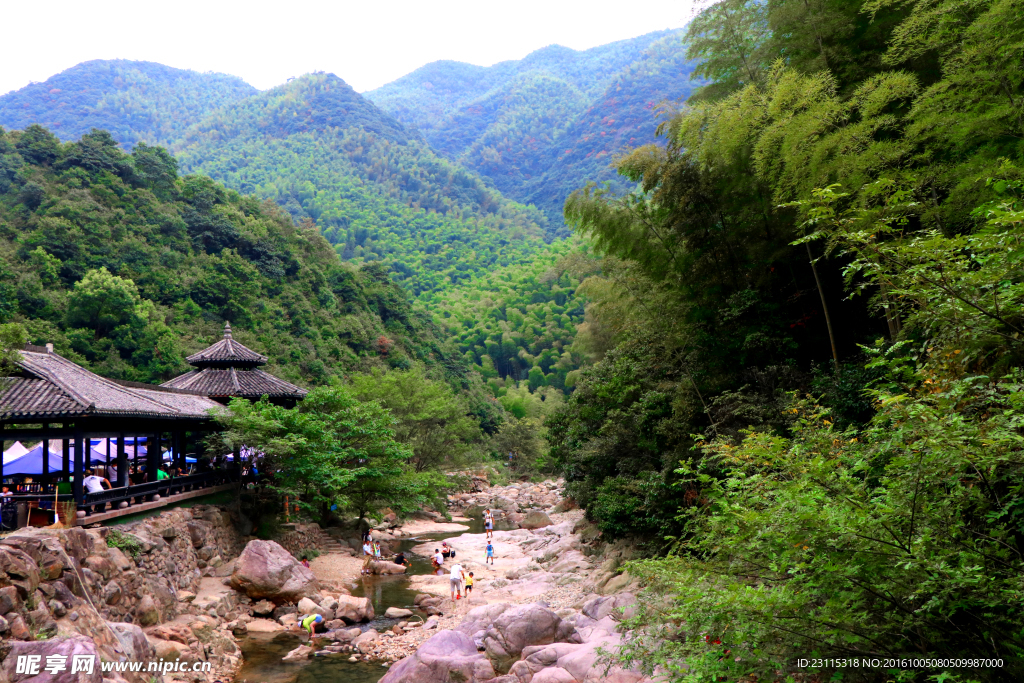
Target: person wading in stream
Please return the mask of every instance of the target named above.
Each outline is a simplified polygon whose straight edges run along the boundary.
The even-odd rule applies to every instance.
[[[443,573],[444,558],[442,554],[439,549],[435,549],[435,553],[432,557],[432,567],[435,572],[435,574],[440,575]]]
[[[299,623],[303,629],[308,630],[310,636],[313,636],[316,629],[323,621],[323,616],[319,614],[310,614],[300,619]]]
[[[461,564],[457,563],[451,567],[450,582],[451,596],[452,602],[461,599],[462,582],[464,577],[464,573]]]

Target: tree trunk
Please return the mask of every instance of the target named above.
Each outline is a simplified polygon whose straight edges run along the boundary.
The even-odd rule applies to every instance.
[[[830,340],[835,369],[838,374],[839,368],[839,363],[837,349],[832,324],[821,281],[816,267],[816,263],[810,248],[809,242],[805,242],[809,260],[819,293],[825,317]]]

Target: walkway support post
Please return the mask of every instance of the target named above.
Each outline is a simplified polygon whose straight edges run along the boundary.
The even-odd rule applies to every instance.
[[[126,485],[127,477],[127,459],[125,447],[125,437],[124,433],[119,433],[117,439],[117,463],[116,467],[117,473],[117,480],[114,486],[121,488]]]
[[[84,461],[83,434],[80,430],[76,430],[74,442],[74,468],[73,491],[75,501],[77,506],[82,506],[84,498],[84,489],[83,485],[84,475]]]

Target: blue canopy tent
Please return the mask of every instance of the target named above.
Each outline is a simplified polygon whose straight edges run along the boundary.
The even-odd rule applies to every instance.
[[[4,464],[4,476],[18,476],[39,475],[43,474],[43,451],[41,443],[19,458]],[[62,469],[62,457],[60,452],[55,452],[51,450],[49,454],[48,473],[60,473]],[[90,466],[105,464],[105,455],[91,448],[87,459]]]

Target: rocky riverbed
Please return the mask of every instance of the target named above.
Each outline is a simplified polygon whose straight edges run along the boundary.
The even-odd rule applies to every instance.
[[[336,681],[374,681],[373,666],[391,683],[447,681],[506,683],[565,683],[604,680],[632,683],[642,680],[637,673],[612,669],[613,679],[604,676],[597,649],[614,650],[621,638],[617,622],[633,602],[628,576],[617,574],[624,549],[602,545],[579,512],[560,497],[560,482],[490,487],[474,479],[474,491],[450,497],[448,518],[429,510],[405,522],[386,518],[372,531],[386,548],[405,550],[413,561],[410,571],[386,561],[372,563],[370,578],[361,574],[363,563],[355,554],[350,530],[291,524],[281,544],[241,536],[230,512],[213,506],[173,510],[119,529],[23,530],[0,541],[0,656],[5,680],[17,683],[27,677],[14,671],[12,655],[95,654],[107,661],[156,660],[209,663],[211,670],[170,672],[162,676],[97,672],[88,683],[151,682],[216,683],[237,677],[246,646],[266,659],[252,679],[291,683],[306,666]],[[465,570],[475,574],[474,592],[462,600],[450,600],[448,575],[434,576],[426,559],[445,537]],[[486,541],[478,516],[485,507],[496,512],[495,564],[484,563]],[[321,613],[328,630],[310,639],[296,627],[300,614]],[[292,553],[314,543],[326,552],[305,568]],[[280,671],[268,668],[276,656]]]
[[[474,593],[454,601],[450,597],[449,574],[422,573],[408,577],[408,586],[417,592],[413,605],[388,609],[389,628],[339,634],[334,631],[314,638],[311,644],[288,654],[291,659],[335,655],[361,662],[380,662],[391,668],[380,683],[427,683],[460,680],[472,683],[578,683],[597,681],[636,683],[646,680],[639,673],[606,666],[598,651],[614,651],[622,640],[618,622],[629,614],[636,597],[629,591],[630,577],[616,573],[624,549],[597,545],[579,510],[563,511],[566,506],[559,495],[560,482],[493,487],[451,498],[452,514],[476,514],[487,508],[498,511],[499,525],[521,527],[494,531],[495,563],[485,563],[486,534],[466,533],[446,539],[456,551],[455,561],[474,574]],[[413,545],[412,552],[425,559],[441,544],[436,539]]]

